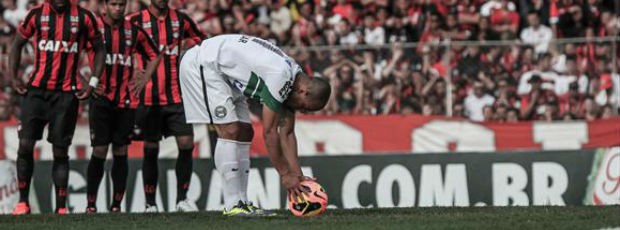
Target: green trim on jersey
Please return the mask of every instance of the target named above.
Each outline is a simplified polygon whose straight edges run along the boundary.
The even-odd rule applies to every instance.
[[[265,105],[274,111],[280,113],[282,109],[282,103],[276,100],[270,93],[268,89],[265,84],[265,81],[255,73],[251,71],[251,75],[247,85],[243,93],[246,97],[253,99],[257,99],[261,101]]]

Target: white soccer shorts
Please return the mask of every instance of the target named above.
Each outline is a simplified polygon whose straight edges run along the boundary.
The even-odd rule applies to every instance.
[[[198,46],[186,51],[181,61],[179,73],[184,109],[187,123],[225,124],[237,122],[251,123],[249,114],[249,110],[246,98],[238,89],[232,87],[218,69],[216,64],[212,63],[201,65],[197,62],[199,50]]]

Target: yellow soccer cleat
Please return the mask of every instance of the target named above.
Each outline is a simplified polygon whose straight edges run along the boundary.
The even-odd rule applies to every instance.
[[[243,202],[239,201],[239,203],[231,209],[229,210],[224,209],[223,214],[225,216],[256,216]]]
[[[247,202],[249,203],[245,203],[246,206],[254,215],[259,216],[270,217],[279,215],[276,213],[271,211],[265,210],[259,207],[255,206],[252,202]]]

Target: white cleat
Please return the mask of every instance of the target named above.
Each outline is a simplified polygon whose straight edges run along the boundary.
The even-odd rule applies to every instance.
[[[177,212],[197,212],[199,211],[195,204],[192,203],[194,202],[190,202],[187,200],[182,200],[177,203],[176,208]]]
[[[147,204],[145,208],[145,211],[143,212],[148,213],[158,213],[158,209],[156,205],[149,205]]]

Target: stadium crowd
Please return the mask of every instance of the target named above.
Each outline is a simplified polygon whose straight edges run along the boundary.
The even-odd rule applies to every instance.
[[[596,38],[617,36],[620,29],[620,2],[611,0],[347,0],[170,0],[171,7],[182,9],[196,21],[203,32],[212,36],[228,33],[242,33],[267,39],[282,47],[304,67],[305,71],[313,76],[330,78],[334,89],[333,98],[322,114],[405,114],[444,115],[450,110],[455,117],[462,117],[477,121],[513,122],[520,120],[547,120],[602,119],[617,116],[620,103],[620,77],[617,73],[619,48],[610,40],[601,41]],[[0,9],[0,112],[0,120],[10,119],[19,113],[16,104],[20,102],[11,89],[11,82],[6,75],[8,50],[15,35],[15,28],[37,0],[3,0]],[[79,4],[99,14],[102,7],[97,0],[79,0]],[[139,0],[129,0],[128,13],[135,12],[145,7],[146,3]],[[24,79],[32,69],[32,56],[22,59]],[[83,72],[87,77],[88,65],[84,57]],[[504,41],[501,45],[487,45],[495,41]],[[558,42],[554,39],[581,39]]]

